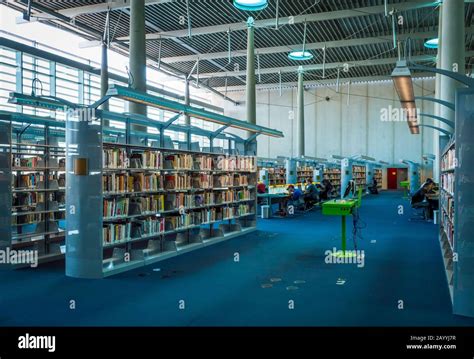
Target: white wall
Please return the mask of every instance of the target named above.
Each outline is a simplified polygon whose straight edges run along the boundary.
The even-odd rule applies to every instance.
[[[337,94],[335,87],[321,87],[306,89],[305,94],[305,152],[306,156],[329,158],[333,155],[351,156],[358,154],[367,155],[399,166],[399,159],[407,159],[422,163],[422,154],[433,153],[433,129],[421,128],[421,135],[411,135],[406,122],[385,122],[381,120],[381,109],[390,107],[401,108],[392,81],[350,84],[350,91],[347,83],[341,85]],[[257,90],[257,124],[283,131],[285,138],[277,139],[260,136],[258,140],[258,155],[262,157],[295,156],[297,147],[296,106],[296,89],[283,90],[281,98],[278,90]],[[245,92],[230,92],[229,96],[242,103],[238,107],[213,95],[212,103],[225,109],[225,114],[245,121]],[[414,80],[415,96],[431,96],[434,91],[434,78]],[[425,101],[418,101],[421,112],[433,113],[433,103]],[[426,123],[432,123],[431,119],[421,118]]]

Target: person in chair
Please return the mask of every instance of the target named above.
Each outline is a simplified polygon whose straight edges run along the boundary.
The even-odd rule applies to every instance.
[[[421,186],[411,197],[411,206],[414,208],[418,208],[425,207],[425,218],[430,218],[430,213],[432,213],[433,209],[432,205],[430,203],[426,198],[426,194],[430,192],[434,189],[435,185],[434,181],[430,178],[427,178],[425,182]]]

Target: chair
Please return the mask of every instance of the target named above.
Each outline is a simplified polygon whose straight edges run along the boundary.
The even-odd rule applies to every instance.
[[[424,201],[413,204],[410,206],[415,210],[415,214],[409,218],[409,221],[425,221],[429,220],[428,214],[427,213],[430,205],[425,199]]]

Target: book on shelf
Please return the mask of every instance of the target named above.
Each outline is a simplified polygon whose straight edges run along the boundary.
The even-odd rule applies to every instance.
[[[173,210],[178,209],[181,207],[195,207],[196,205],[196,201],[195,203],[196,196],[192,194],[178,193],[176,193],[166,194],[164,204],[165,202],[165,210]]]
[[[453,192],[454,194],[455,185],[454,187],[455,179],[454,173],[444,173],[442,174],[441,175],[441,187],[448,192],[452,194]]]
[[[119,216],[128,216],[129,209],[129,205],[130,201],[129,198],[117,198],[115,199],[104,199],[103,212],[103,216],[107,218]]]
[[[16,174],[13,174],[13,184],[14,182],[16,188],[35,188],[39,189],[40,185],[40,184],[44,184],[46,178],[44,174],[40,173],[33,173],[29,174],[23,174],[16,176]]]
[[[191,176],[184,174],[179,173],[175,173],[173,174],[166,174],[164,178],[164,188],[169,190],[172,189],[187,189],[191,188]]]
[[[165,202],[164,195],[151,195],[146,196],[142,196],[134,200],[140,205],[138,206],[139,213],[135,214],[141,214],[156,213],[161,212],[165,210]]]
[[[203,155],[199,156],[196,156],[194,160],[194,169],[199,170],[204,170],[209,171],[213,169],[213,158],[209,156]]]
[[[124,169],[128,167],[128,163],[129,161],[127,155],[126,150],[122,148],[116,148],[110,149],[106,148],[108,149],[103,149],[103,159],[102,163],[104,168],[113,169]]]
[[[193,160],[192,155],[188,154],[173,154],[171,155],[166,155],[164,158],[164,168],[166,169],[185,170],[189,170],[193,169]]]
[[[233,186],[234,180],[233,182],[233,177],[230,175],[215,175],[213,180],[214,186],[214,187],[219,188],[227,187],[229,186]]]
[[[131,223],[124,224],[103,224],[103,240],[104,244],[108,244],[131,239]]]
[[[159,234],[165,231],[165,218],[150,217],[146,219],[141,221],[136,222],[139,224],[140,228],[139,237],[143,236],[147,236],[155,234]]]
[[[197,189],[208,189],[213,187],[213,176],[209,174],[197,173],[199,174],[193,174],[191,178],[192,188]]]
[[[237,192],[237,198],[240,200],[249,200],[250,198],[250,191],[246,189],[244,189]]]
[[[233,186],[247,186],[249,183],[248,176],[239,174],[238,174],[234,176]]]
[[[146,150],[140,153],[132,153],[130,157],[130,164],[131,168],[152,169],[162,169],[162,154],[158,151]]]
[[[441,170],[446,170],[453,169],[455,166],[455,149],[456,148],[452,147],[442,156],[441,161]]]
[[[37,156],[33,157],[23,157],[27,155],[25,154],[23,155],[16,155],[12,156],[12,163],[14,167],[25,168],[31,168],[33,169],[37,167],[45,167],[45,165],[44,161],[41,157]]]

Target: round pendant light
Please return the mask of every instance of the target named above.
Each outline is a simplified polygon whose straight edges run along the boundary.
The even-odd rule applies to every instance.
[[[308,51],[307,51],[296,50],[289,53],[288,58],[292,60],[301,61],[311,60],[313,57],[313,55]]]
[[[248,11],[258,11],[264,9],[268,6],[268,1],[266,0],[234,0],[233,3],[236,8],[241,10]]]
[[[427,48],[433,49],[437,49],[438,48],[438,44],[439,40],[438,38],[434,38],[425,41],[424,46]]]

